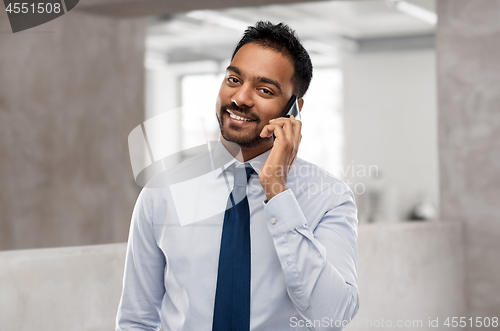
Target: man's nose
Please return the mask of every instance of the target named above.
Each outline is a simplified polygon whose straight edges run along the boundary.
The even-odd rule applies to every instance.
[[[241,86],[233,95],[231,99],[231,101],[237,105],[238,107],[242,107],[245,106],[251,109],[254,105],[253,98],[253,90],[251,86]]]

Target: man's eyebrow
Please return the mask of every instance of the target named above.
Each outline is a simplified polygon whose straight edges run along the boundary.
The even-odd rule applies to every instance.
[[[228,66],[226,70],[228,71],[232,71],[236,73],[237,75],[241,75],[241,72],[237,67],[233,66]]]
[[[275,80],[265,77],[257,77],[256,80],[257,81],[269,84],[276,86],[279,90],[281,92],[282,92],[281,87],[281,85]]]

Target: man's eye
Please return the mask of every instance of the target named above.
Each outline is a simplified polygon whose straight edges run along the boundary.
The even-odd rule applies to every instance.
[[[234,83],[235,84],[239,83],[239,80],[238,79],[233,77],[229,77],[228,80],[230,83]]]
[[[272,95],[273,93],[269,90],[264,88],[260,90],[265,94],[269,94]]]

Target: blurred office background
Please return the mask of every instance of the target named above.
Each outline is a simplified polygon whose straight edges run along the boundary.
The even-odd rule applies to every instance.
[[[295,29],[311,55],[314,68],[314,77],[302,111],[303,135],[299,156],[320,166],[347,182],[356,193],[360,222],[397,222],[409,219],[414,208],[421,203],[433,210],[427,218],[436,219],[438,203],[437,114],[435,52],[434,42],[436,17],[434,0],[419,0],[417,8],[429,17],[423,18],[397,10],[390,1],[368,1],[348,2],[328,1],[213,10],[197,10],[151,21],[147,32],[145,62],[146,68],[146,117],[150,118],[169,109],[189,106],[189,111],[181,112],[166,130],[165,136],[156,138],[162,141],[177,141],[184,142],[198,135],[202,141],[218,128],[214,113],[215,99],[233,50],[246,27],[258,21],[285,22]],[[198,118],[213,119],[204,132],[195,126]]]
[[[283,21],[295,29],[312,58],[315,74],[302,111],[303,135],[299,156],[321,166],[349,184],[355,193],[359,212],[359,272],[361,303],[359,317],[374,322],[382,319],[423,321],[423,325],[406,325],[400,329],[429,329],[429,320],[439,318],[440,329],[446,317],[467,317],[466,329],[473,328],[468,319],[500,317],[500,268],[497,261],[500,250],[500,111],[500,0],[384,0],[299,2],[279,0],[271,2],[240,0],[212,1],[87,1],[80,3],[74,11],[42,26],[12,35],[5,12],[0,15],[0,182],[0,251],[0,321],[5,320],[10,329],[27,330],[41,323],[51,329],[98,330],[111,328],[120,294],[124,252],[132,210],[140,188],[134,181],[126,137],[138,125],[172,109],[189,106],[190,112],[177,112],[158,139],[180,150],[194,139],[216,138],[215,98],[231,54],[245,27],[259,20]],[[203,133],[194,128],[195,118],[204,120]],[[356,326],[366,330],[381,328],[364,322]]]

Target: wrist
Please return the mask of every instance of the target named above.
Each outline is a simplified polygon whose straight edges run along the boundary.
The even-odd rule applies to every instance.
[[[269,201],[275,196],[287,190],[287,188],[285,182],[281,180],[277,180],[275,181],[269,181],[261,182],[262,185],[264,189],[266,195],[267,201]]]

